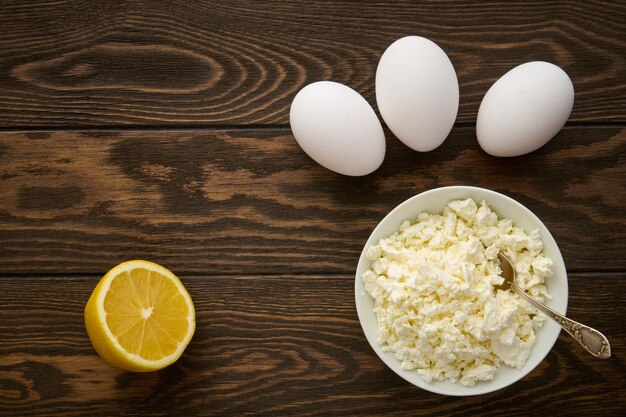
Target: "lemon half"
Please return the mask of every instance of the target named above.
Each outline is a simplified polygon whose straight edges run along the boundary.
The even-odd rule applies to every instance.
[[[141,260],[134,260],[119,264],[113,268],[103,277],[94,290],[85,307],[85,323],[88,334],[94,347],[101,357],[114,366],[126,370],[138,372],[147,372],[161,369],[175,362],[181,355],[190,341],[195,331],[195,310],[190,296],[179,279],[169,270],[157,264]]]

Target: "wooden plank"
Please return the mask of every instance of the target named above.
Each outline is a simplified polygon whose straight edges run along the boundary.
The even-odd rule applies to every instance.
[[[592,358],[568,336],[561,335],[553,350],[535,370],[513,386],[491,394],[467,398],[442,397],[414,387],[397,376],[378,359],[364,337],[354,309],[353,276],[208,277],[182,278],[197,307],[197,331],[186,352],[176,364],[158,373],[144,374],[125,373],[109,366],[100,359],[92,348],[84,328],[82,310],[98,278],[0,278],[0,411],[2,415],[37,415],[57,413],[65,415],[188,415],[201,413],[205,415],[371,415],[379,413],[394,415],[450,415],[525,416],[537,411],[567,415],[618,415],[626,406],[626,388],[623,383],[626,367],[620,355],[626,348],[626,309],[626,275],[574,275],[570,277],[569,316],[598,328],[609,337],[615,356],[605,361]]]
[[[182,273],[207,274],[228,274],[353,272],[362,247],[376,224],[396,205],[422,191],[441,186],[465,184],[494,189],[519,200],[539,216],[555,236],[570,270],[623,270],[626,236],[625,221],[626,128],[568,128],[539,152],[519,158],[501,159],[485,155],[477,145],[473,129],[456,129],[441,148],[429,153],[414,153],[388,134],[388,152],[383,166],[376,173],[360,178],[340,176],[317,165],[302,152],[288,130],[180,131],[1,133],[0,143],[0,269],[5,273],[103,273],[111,266],[130,258],[148,258]]]
[[[374,76],[379,57],[391,42],[406,35],[420,35],[433,39],[449,54],[460,79],[461,103],[458,121],[473,124],[481,98],[495,80],[516,65],[532,60],[548,60],[566,69],[575,84],[576,102],[570,121],[626,122],[626,3],[582,0],[512,2],[504,1],[481,5],[472,1],[410,2],[273,1],[269,3],[237,0],[210,2],[196,0],[150,2],[85,0],[78,3],[68,0],[29,2],[4,0],[0,17],[0,126],[194,125],[287,124],[289,104],[297,91],[308,83],[320,80],[335,80],[352,86],[374,105]]]

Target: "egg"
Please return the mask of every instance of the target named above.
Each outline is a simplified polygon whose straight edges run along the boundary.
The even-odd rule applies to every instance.
[[[476,131],[478,141],[483,150],[489,154],[501,157],[519,156],[533,151],[543,146],[561,130],[571,113],[574,101],[574,88],[568,75],[559,67],[547,62],[536,61],[519,65],[505,74],[491,86],[483,98],[478,113]]]
[[[290,107],[290,125],[295,138],[300,147],[315,161],[326,168],[341,174],[351,176],[359,176],[366,175],[374,171],[382,164],[385,154],[386,146],[384,133],[381,124],[369,103],[356,91],[340,83],[328,81],[320,81],[308,85],[298,92]]]
[[[425,38],[417,36],[407,36],[392,43],[383,54],[377,67],[375,85],[377,106],[383,119],[392,132],[405,144],[415,150],[423,152],[433,150],[442,144],[452,129],[459,108],[459,85],[453,65],[444,51],[435,43]]]

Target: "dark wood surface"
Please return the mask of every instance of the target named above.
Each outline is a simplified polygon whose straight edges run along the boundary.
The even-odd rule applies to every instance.
[[[623,290],[624,274],[572,274],[569,278],[570,289],[569,316],[601,328],[610,337],[615,356],[607,361],[594,360],[567,336],[561,335],[548,357],[526,377],[514,385],[494,393],[472,397],[444,397],[414,387],[389,370],[375,355],[363,335],[353,304],[354,275],[210,276],[181,277],[197,305],[197,331],[185,353],[172,367],[153,374],[125,373],[111,368],[94,354],[84,328],[82,308],[99,278],[80,276],[0,278],[1,301],[0,333],[0,373],[3,385],[0,409],[12,414],[39,414],[55,412],[66,416],[142,414],[157,415],[243,415],[248,413],[270,415],[465,415],[516,416],[561,414],[582,415],[619,415],[625,405],[623,381],[626,370],[622,353],[626,347],[625,310],[605,307],[626,303],[626,294]]]
[[[535,60],[549,60],[563,67],[572,78],[576,89],[576,102],[570,121],[626,122],[625,49],[626,3],[582,0],[518,2],[503,1],[478,4],[472,1],[425,2],[261,1],[202,1],[72,0],[44,1],[3,0],[0,16],[0,109],[0,126],[57,126],[199,124],[226,125],[287,123],[289,102],[298,90],[310,82],[329,79],[350,85],[374,103],[374,73],[381,54],[391,42],[410,33],[430,37],[448,53],[460,79],[461,100],[458,122],[474,123],[480,99],[495,80],[517,64]]]
[[[114,131],[5,133],[0,158],[1,189],[0,220],[4,230],[0,237],[3,250],[0,257],[4,271],[17,273],[58,272],[103,272],[127,258],[158,259],[179,273],[351,273],[371,231],[386,213],[402,201],[422,191],[442,185],[478,185],[508,194],[539,214],[559,243],[570,271],[622,270],[626,245],[626,220],[624,216],[626,159],[626,128],[565,128],[551,143],[533,154],[513,159],[494,158],[481,151],[476,141],[474,128],[456,128],[442,147],[431,153],[411,152],[388,132],[387,158],[379,170],[363,178],[340,176],[317,165],[301,151],[288,129],[268,129],[177,131]]]
[[[200,1],[9,1],[0,4],[0,415],[494,415],[622,415],[626,409],[625,365],[626,307],[626,3],[596,1],[476,2]],[[560,246],[570,275],[568,315],[603,331],[612,342],[613,357],[603,362],[590,357],[563,333],[546,359],[523,380],[498,392],[476,397],[444,397],[413,387],[384,366],[367,343],[355,314],[353,285],[357,259],[371,230],[391,208],[421,191],[445,185],[476,185],[500,191],[522,202],[543,220]],[[297,90],[311,81],[329,79],[349,84],[375,105],[373,80],[378,59],[389,43],[408,34],[427,36],[443,46],[456,68],[461,88],[461,103],[456,126],[443,146],[430,153],[412,152],[387,131],[387,156],[380,170],[363,178],[342,177],[316,165],[296,145],[288,125],[288,107]],[[133,257],[154,260],[180,275],[196,305],[198,328],[185,354],[171,367],[153,374],[124,373],[109,366],[95,354],[84,329],[82,310],[97,281],[111,266]],[[539,59],[555,62],[571,75],[576,91],[575,106],[567,126],[546,147],[523,157],[503,160],[486,155],[476,144],[474,122],[481,98],[496,78],[520,63]]]

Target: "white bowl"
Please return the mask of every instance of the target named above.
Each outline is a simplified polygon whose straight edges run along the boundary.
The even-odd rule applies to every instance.
[[[389,368],[409,382],[423,389],[440,394],[456,396],[465,396],[489,393],[507,386],[522,378],[536,367],[549,352],[557,339],[561,328],[553,321],[547,318],[543,325],[536,333],[536,341],[524,366],[521,370],[504,365],[497,370],[493,381],[478,382],[474,387],[467,387],[446,380],[429,383],[418,376],[416,372],[401,369],[401,362],[390,352],[383,352],[382,347],[377,341],[379,335],[373,300],[365,290],[361,275],[370,268],[370,262],[366,257],[367,248],[397,231],[403,221],[415,219],[420,212],[441,213],[446,205],[453,200],[471,198],[478,202],[486,200],[500,218],[506,217],[512,219],[516,226],[522,227],[527,233],[534,229],[538,229],[544,244],[544,254],[554,261],[553,271],[554,275],[546,280],[546,286],[552,298],[545,304],[564,315],[566,311],[568,296],[568,285],[566,271],[562,256],[554,239],[543,223],[529,210],[521,204],[507,196],[487,189],[465,186],[451,186],[426,191],[407,200],[391,211],[375,228],[364,247],[358,263],[355,282],[355,296],[357,312],[360,322],[368,341],[376,353]]]

